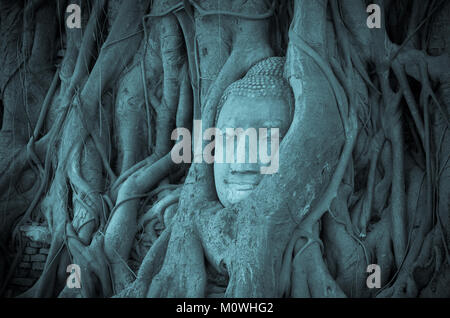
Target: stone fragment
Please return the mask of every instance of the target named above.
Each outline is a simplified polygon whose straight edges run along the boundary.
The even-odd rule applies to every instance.
[[[32,264],[32,270],[41,271],[44,269],[45,263],[43,262],[36,262]]]
[[[41,248],[39,251],[40,254],[43,254],[48,255],[49,253],[49,249],[47,248]]]
[[[30,247],[37,248],[41,248],[42,246],[42,244],[38,242],[31,241],[29,245]]]
[[[31,262],[45,262],[46,258],[46,255],[41,254],[37,254],[35,255],[31,255]]]
[[[31,268],[31,263],[27,262],[22,262],[19,264],[19,268],[27,269]]]
[[[30,247],[26,247],[24,250],[24,254],[32,255],[36,254],[38,250],[36,248]]]

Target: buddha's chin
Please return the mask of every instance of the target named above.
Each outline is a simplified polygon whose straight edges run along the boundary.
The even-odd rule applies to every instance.
[[[230,186],[230,187],[227,192],[227,201],[231,204],[235,204],[243,200],[249,196],[254,190],[256,187],[256,185],[252,185],[248,184],[249,185],[236,185]]]

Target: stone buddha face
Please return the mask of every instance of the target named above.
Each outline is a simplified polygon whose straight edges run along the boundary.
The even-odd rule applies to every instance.
[[[286,134],[290,124],[290,106],[283,98],[277,97],[262,97],[230,96],[224,104],[217,121],[217,128],[223,132],[228,128],[254,128],[259,132],[259,128],[267,128],[268,132],[272,128],[278,128],[280,138]],[[246,143],[246,163],[237,163],[237,158],[235,158],[234,163],[214,163],[214,174],[216,190],[220,201],[225,207],[227,207],[240,201],[247,197],[257,186],[264,176],[261,172],[261,166],[264,166],[259,157],[256,163],[249,163],[249,144]],[[270,137],[267,142],[270,143]]]
[[[269,70],[259,67],[264,74],[260,76],[256,74],[242,80],[232,88],[223,103],[216,121],[216,127],[225,134],[225,138],[230,138],[225,133],[227,128],[241,128],[245,130],[253,127],[258,133],[260,128],[266,128],[269,135],[267,139],[268,149],[271,149],[270,144],[271,140],[270,136],[271,128],[279,128],[279,139],[285,135],[289,128],[291,122],[293,102],[289,85],[280,75],[280,69],[284,64],[282,58],[276,58],[276,63],[264,61]],[[259,154],[256,163],[249,163],[249,145],[248,140],[245,144],[246,152],[245,163],[238,163],[235,157],[234,163],[214,163],[214,172],[215,184],[218,197],[223,206],[228,207],[246,198],[258,185],[264,176],[261,172],[261,167],[269,165],[261,162]],[[271,72],[270,67],[277,68],[276,72],[277,76],[266,76]],[[233,156],[237,155],[236,149]]]

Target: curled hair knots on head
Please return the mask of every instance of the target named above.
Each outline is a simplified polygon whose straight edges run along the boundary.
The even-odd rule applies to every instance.
[[[231,84],[225,91],[218,105],[217,109],[215,122],[217,122],[222,107],[230,96],[259,97],[276,97],[283,98],[289,103],[291,116],[292,117],[294,105],[294,97],[290,86],[286,79],[283,77],[285,58],[283,57],[270,57],[259,62],[252,67],[243,78]]]

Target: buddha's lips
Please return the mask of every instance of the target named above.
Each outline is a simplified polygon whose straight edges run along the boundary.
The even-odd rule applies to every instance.
[[[259,182],[252,181],[234,180],[225,179],[224,182],[224,183],[234,187],[241,191],[250,190],[252,190],[258,186]]]

